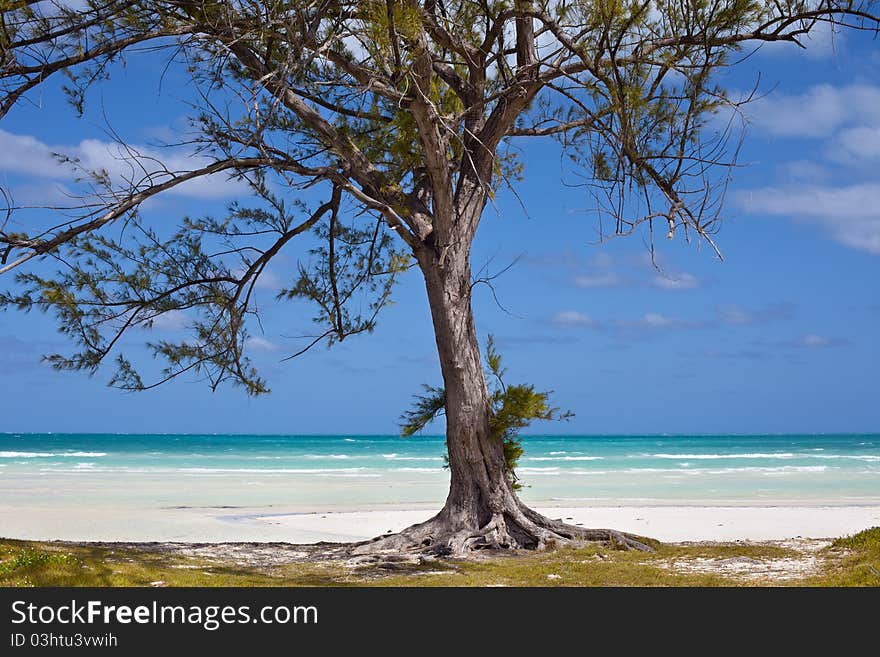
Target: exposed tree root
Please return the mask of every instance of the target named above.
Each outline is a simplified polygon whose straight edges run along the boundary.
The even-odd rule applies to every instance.
[[[398,533],[382,536],[352,545],[350,551],[351,556],[359,556],[403,554],[447,557],[466,556],[480,550],[540,550],[567,545],[581,545],[587,542],[602,542],[619,549],[649,551],[654,550],[636,536],[610,529],[591,529],[567,524],[544,516],[519,503],[516,507],[494,514],[481,526],[471,525],[453,517],[445,509],[429,520],[409,527]]]

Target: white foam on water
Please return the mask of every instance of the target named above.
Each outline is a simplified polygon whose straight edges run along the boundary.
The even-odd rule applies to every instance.
[[[707,475],[752,474],[782,475],[787,474],[825,472],[830,466],[811,466],[745,467],[685,469],[665,468],[631,468],[616,470],[603,469],[599,470],[572,469],[555,467],[543,468],[518,468],[517,472],[521,474],[544,475],[549,474],[566,476],[573,475],[641,475],[680,476],[695,477]]]
[[[796,454],[788,452],[780,453],[754,453],[732,454],[670,454],[662,453],[647,455],[654,458],[684,460],[690,459],[695,460],[734,459],[780,459],[797,458]]]
[[[807,453],[777,452],[779,453],[753,453],[731,454],[671,454],[665,453],[645,454],[641,456],[664,459],[718,460],[727,459],[794,459],[799,458],[822,459],[834,459],[857,460],[871,462],[880,462],[880,455],[825,454]]]
[[[846,455],[830,454],[826,455],[810,454],[804,456],[812,458],[827,459],[843,459],[858,460],[872,462],[880,462],[880,455]]]
[[[521,474],[541,475],[548,474],[557,474],[561,472],[560,468],[556,467],[526,467],[522,468],[518,468],[517,472]]]
[[[67,457],[94,458],[107,456],[107,453],[101,452],[84,452],[80,451],[70,452],[35,452],[13,451],[0,451],[0,458],[35,458],[58,457]]]
[[[444,459],[441,457],[424,457],[402,456],[398,456],[382,455],[390,460],[401,461],[441,461]]]
[[[184,468],[176,469],[175,472],[190,474],[326,474],[355,473],[367,469],[361,466],[356,468],[316,468],[312,469],[304,468],[267,468],[263,469],[255,468]]]
[[[594,456],[566,456],[562,457],[527,457],[523,460],[532,461],[585,461],[604,460],[604,457]]]
[[[744,467],[684,469],[644,468],[633,468],[620,471],[629,474],[653,473],[664,474],[681,474],[691,476],[707,475],[741,474],[781,474],[792,473],[823,472],[829,469],[829,466],[819,465],[817,466],[779,466],[775,467],[767,466]],[[612,475],[615,471],[605,471]]]
[[[375,473],[328,473],[323,476],[331,477],[342,478],[381,478],[383,475]]]
[[[789,466],[791,467],[769,468],[760,469],[762,474],[773,476],[783,475],[796,473],[821,472],[828,470],[828,466]]]

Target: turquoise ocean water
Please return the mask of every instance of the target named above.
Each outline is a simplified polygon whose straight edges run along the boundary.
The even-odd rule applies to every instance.
[[[345,435],[331,436],[0,434],[0,488],[9,505],[57,490],[97,499],[106,494],[139,495],[171,505],[315,504],[328,500],[339,506],[443,502],[449,475],[443,468],[444,438],[435,436],[415,437]],[[635,436],[533,436],[524,438],[525,452],[518,471],[526,499],[577,503],[654,502],[665,504],[716,502],[753,503],[786,501],[855,504],[880,500],[880,434],[863,435]]]

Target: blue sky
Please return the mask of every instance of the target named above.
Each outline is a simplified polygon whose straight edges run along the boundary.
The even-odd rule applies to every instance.
[[[486,286],[477,286],[474,301],[480,337],[493,333],[506,360],[509,378],[554,390],[557,405],[576,413],[569,423],[534,426],[533,433],[687,433],[870,432],[880,430],[880,406],[877,402],[880,310],[880,49],[867,35],[816,35],[806,53],[792,46],[765,48],[725,76],[724,83],[733,90],[749,91],[760,73],[760,89],[769,93],[746,108],[749,127],[724,210],[725,222],[716,240],[726,259],[720,263],[709,248],[677,240],[657,242],[659,271],[651,265],[643,234],[598,243],[598,223],[585,190],[561,184],[568,178],[553,142],[523,143],[526,178],[518,188],[519,200],[505,191],[486,212],[474,250],[474,268],[493,273],[517,263],[494,281],[496,300]],[[328,350],[320,346],[294,362],[279,362],[303,343],[290,337],[314,332],[308,306],[273,303],[273,291],[292,277],[301,249],[295,245],[274,263],[261,291],[265,332],[251,343],[253,355],[273,393],[253,400],[232,387],[213,392],[196,380],[179,380],[154,391],[130,394],[106,387],[110,368],[93,376],[55,373],[39,362],[41,354],[69,349],[49,316],[8,311],[0,315],[0,431],[314,433],[391,433],[420,384],[441,381],[423,286],[416,270],[404,277],[374,334],[354,338]],[[91,165],[109,162],[104,116],[125,139],[170,156],[151,144],[181,134],[187,91],[183,74],[145,56],[134,56],[91,96],[86,116],[78,121],[61,101],[58,86],[48,86],[0,123],[0,175],[22,203],[58,197],[74,183],[51,159],[52,150],[66,150]],[[215,179],[155,202],[146,212],[157,222],[172,222],[186,213],[217,212],[243,188]],[[128,339],[130,354],[143,353],[137,345],[156,336],[141,330]],[[180,336],[180,324],[172,317],[154,332]]]

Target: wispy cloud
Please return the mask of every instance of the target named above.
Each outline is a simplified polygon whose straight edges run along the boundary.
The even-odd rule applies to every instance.
[[[798,39],[803,48],[789,42],[770,42],[762,44],[759,48],[760,55],[768,55],[775,58],[789,56],[814,60],[828,59],[838,53],[845,42],[845,32],[838,27],[826,22],[819,22],[814,24],[808,33],[801,35]]]
[[[254,286],[257,289],[267,290],[276,292],[281,289],[283,285],[281,277],[272,269],[267,268],[262,271]],[[232,271],[232,275],[236,277],[242,277],[246,272],[246,268],[237,268]]]
[[[59,351],[60,345],[41,341],[27,341],[11,335],[1,335],[0,340],[0,376],[14,376],[26,371],[42,369],[49,372],[49,366],[44,363],[42,359],[45,354]]]
[[[841,131],[833,141],[830,151],[830,156],[844,163],[875,162],[880,160],[880,124],[870,126],[859,126]]]
[[[822,164],[798,159],[780,170],[787,182],[734,193],[735,204],[747,212],[760,215],[781,216],[812,223],[822,228],[835,240],[847,246],[880,255],[880,185],[872,174],[880,160],[880,86],[868,84],[832,85],[815,85],[802,94],[771,94],[755,102],[749,109],[751,120],[758,130],[778,137],[817,140],[822,156]]]
[[[565,328],[599,328],[599,323],[590,317],[577,311],[571,310],[566,310],[556,314],[550,319],[551,323],[557,326]]]
[[[801,94],[771,93],[747,105],[746,110],[749,122],[759,130],[775,136],[790,137],[825,138],[833,136],[840,128],[853,125],[877,125],[880,120],[880,86],[857,84],[842,86],[822,84],[813,86]]]
[[[646,313],[640,317],[633,319],[617,319],[606,321],[600,321],[578,311],[572,310],[566,310],[558,313],[549,320],[554,327],[571,330],[584,329],[604,332],[621,339],[638,339],[673,331],[701,329],[710,327],[712,323],[703,321],[685,319],[654,312]]]
[[[617,320],[611,325],[617,333],[631,336],[635,335],[652,334],[669,331],[687,330],[707,328],[711,325],[707,322],[680,318],[657,313],[646,313],[640,318],[633,320]]]
[[[574,276],[574,283],[577,287],[586,288],[599,288],[618,287],[622,286],[626,283],[626,279],[616,272],[609,271],[593,273]]]
[[[767,347],[787,349],[808,350],[818,350],[832,348],[846,347],[851,346],[852,342],[847,338],[823,336],[815,333],[809,333],[790,339],[773,341],[759,340],[755,340],[753,344],[760,347]]]
[[[728,350],[708,349],[697,351],[681,352],[677,355],[687,358],[706,359],[704,358],[731,360],[764,360],[772,358],[773,354],[769,352],[742,348],[740,349]]]
[[[168,180],[165,170],[176,173],[192,171],[211,163],[211,158],[190,153],[180,148],[159,149],[140,145],[131,145],[131,151],[116,143],[93,139],[83,140],[76,144],[62,145],[49,145],[30,135],[11,133],[0,129],[0,169],[10,173],[31,177],[71,182],[83,175],[69,163],[60,162],[55,153],[78,161],[81,168],[90,171],[106,171],[115,184],[124,186],[131,182],[138,182],[151,175],[156,182]],[[243,182],[230,180],[228,174],[220,173],[186,182],[169,190],[168,194],[204,199],[230,198],[248,191]]]
[[[831,338],[810,333],[793,340],[792,345],[799,348],[812,349],[819,349],[833,347],[838,347],[847,346],[851,344],[849,340],[842,338]]]
[[[687,290],[694,289],[700,286],[700,281],[696,276],[686,273],[681,273],[677,274],[669,274],[667,275],[659,274],[652,279],[652,283],[655,287],[666,290]]]
[[[722,306],[718,310],[718,316],[721,322],[728,325],[740,326],[753,325],[788,320],[794,316],[795,305],[787,302],[776,302],[757,308],[747,309],[735,304]]]
[[[701,285],[701,280],[693,274],[679,271],[663,262],[655,263],[649,255],[622,257],[615,257],[607,253],[598,253],[589,258],[584,258],[570,252],[557,253],[528,258],[533,266],[550,269],[559,268],[569,270],[571,283],[578,288],[591,289],[650,286],[659,289],[673,291],[695,289]]]
[[[265,338],[258,336],[250,336],[245,343],[245,347],[252,350],[262,352],[272,352],[277,351],[281,348],[276,344]]]
[[[726,305],[717,309],[714,316],[702,318],[689,318],[658,312],[647,312],[635,318],[598,319],[577,310],[570,309],[558,312],[549,319],[549,324],[558,329],[600,331],[622,340],[636,340],[668,333],[699,330],[717,330],[729,326],[758,326],[790,320],[794,317],[795,304],[787,302],[776,302],[753,308],[746,308],[736,305]]]
[[[832,176],[832,173],[828,167],[810,160],[799,159],[784,163],[776,168],[780,179],[785,181],[786,184],[812,184],[827,183]]]
[[[743,191],[735,194],[736,203],[749,213],[776,216],[784,216],[811,222],[824,228],[833,239],[847,246],[880,255],[880,183],[865,183],[839,187],[825,186],[801,186],[777,188],[771,187]]]
[[[186,327],[189,320],[184,312],[177,310],[171,310],[155,317],[152,321],[152,329],[163,331],[171,331],[180,330]]]
[[[531,334],[519,336],[499,336],[496,341],[500,347],[519,345],[543,345],[570,344],[577,341],[577,338],[569,334],[565,335],[539,334]]]

